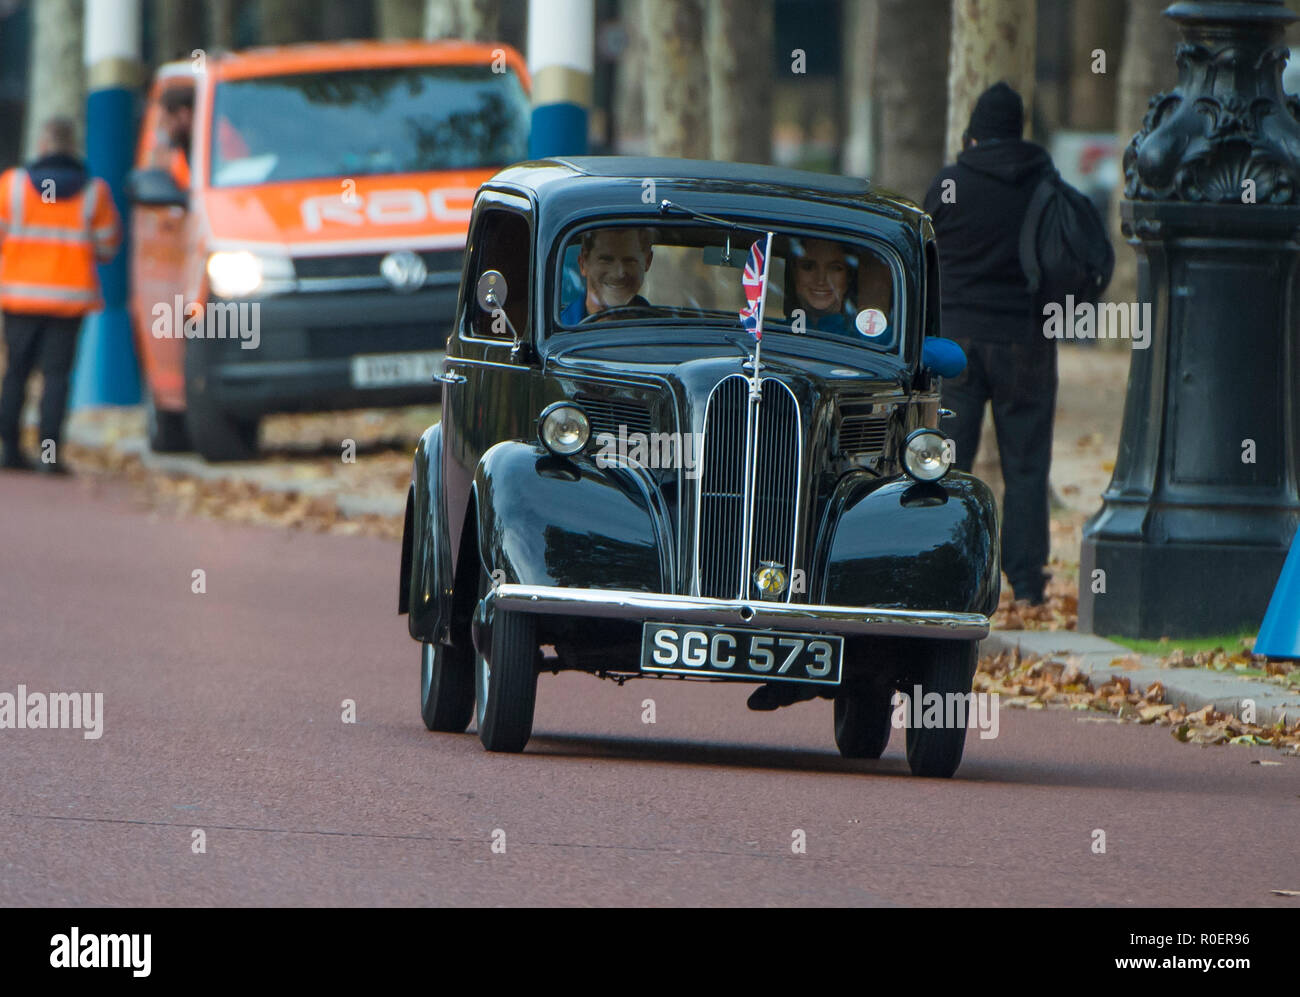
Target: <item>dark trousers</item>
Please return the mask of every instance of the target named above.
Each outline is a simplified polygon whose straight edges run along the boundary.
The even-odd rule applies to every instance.
[[[6,311],[3,316],[7,361],[0,393],[0,442],[7,455],[17,453],[21,413],[25,398],[27,381],[39,360],[44,383],[39,413],[39,439],[59,443],[66,413],[70,378],[76,351],[78,334],[82,319],[13,313]]]
[[[953,337],[964,348],[969,361],[963,373],[942,383],[942,405],[957,414],[940,424],[954,442],[956,468],[970,472],[977,454],[985,403],[991,403],[1005,489],[1002,520],[1002,565],[1018,599],[1040,600],[1046,583],[1045,568],[1049,558],[1049,476],[1057,383],[1056,342],[1042,337],[1018,343],[1001,343]]]

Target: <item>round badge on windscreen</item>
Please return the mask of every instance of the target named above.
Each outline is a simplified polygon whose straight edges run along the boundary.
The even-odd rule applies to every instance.
[[[883,334],[888,326],[888,321],[884,313],[875,308],[868,308],[857,313],[855,321],[856,328],[863,336],[874,337]]]

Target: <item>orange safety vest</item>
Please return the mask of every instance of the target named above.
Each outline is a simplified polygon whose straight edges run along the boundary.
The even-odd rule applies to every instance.
[[[33,185],[25,168],[14,168],[0,175],[0,285],[0,308],[17,313],[75,317],[103,308],[95,263],[110,261],[121,239],[121,221],[106,183],[92,177],[75,197],[60,197],[52,187],[49,201]]]
[[[177,148],[172,153],[169,160],[169,171],[178,188],[183,191],[189,191],[191,182],[191,174],[187,156],[184,150]]]

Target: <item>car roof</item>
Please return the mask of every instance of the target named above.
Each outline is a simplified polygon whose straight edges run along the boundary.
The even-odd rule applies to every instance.
[[[589,156],[554,158],[554,162],[570,166],[575,173],[589,176],[617,178],[707,179],[749,184],[768,184],[832,194],[868,194],[871,190],[870,182],[863,178],[847,177],[765,165],[662,157]]]
[[[666,157],[632,156],[575,156],[550,158],[518,163],[496,174],[494,181],[525,187],[540,193],[545,187],[580,178],[619,181],[653,179],[657,180],[716,183],[738,188],[762,186],[784,188],[783,193],[808,192],[833,196],[866,196],[872,193],[871,185],[866,179],[754,164]]]
[[[660,201],[686,197],[685,206],[702,211],[742,212],[755,219],[763,216],[815,218],[855,226],[900,226],[915,230],[927,225],[926,215],[913,201],[872,186],[866,179],[739,162],[721,162],[652,156],[559,156],[507,166],[483,186],[533,199],[548,224],[564,224],[587,212],[608,212],[658,214]],[[646,199],[646,181],[654,181],[654,194]]]
[[[459,41],[364,40],[257,47],[213,55],[207,63],[218,80],[357,68],[409,66],[413,65],[490,64],[497,52],[505,51],[508,62],[528,84],[527,71],[522,59],[515,50],[503,44]]]

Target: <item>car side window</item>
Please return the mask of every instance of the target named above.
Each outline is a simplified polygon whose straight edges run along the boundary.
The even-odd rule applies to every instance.
[[[479,252],[473,279],[489,270],[496,270],[505,277],[507,285],[505,315],[521,336],[528,337],[531,293],[531,234],[527,218],[513,210],[492,208],[484,212],[480,223],[479,238]],[[472,336],[488,339],[512,340],[510,328],[501,318],[484,311],[471,302],[472,318],[470,326]]]

